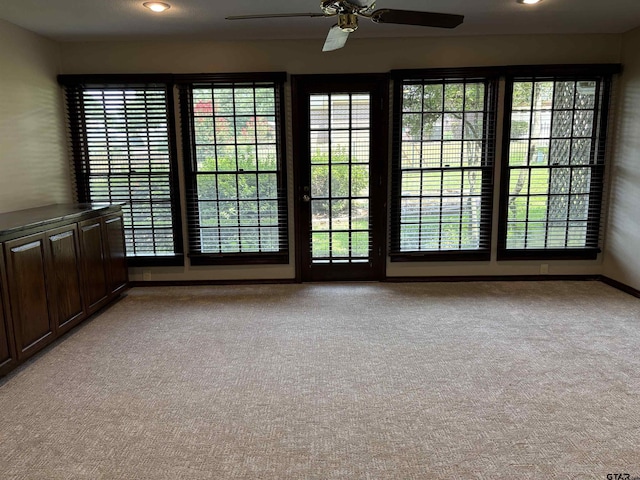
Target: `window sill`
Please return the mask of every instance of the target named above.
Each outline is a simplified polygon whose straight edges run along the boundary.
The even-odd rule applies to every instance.
[[[149,266],[153,267],[158,266],[184,266],[184,255],[180,254],[169,256],[137,256],[127,257],[127,263],[128,267],[145,267]]]
[[[390,254],[390,258],[391,262],[424,262],[447,261],[490,261],[490,253],[487,249],[480,251],[457,251],[435,252],[408,252],[394,253]]]
[[[257,265],[280,264],[289,264],[289,255],[287,251],[283,253],[269,254],[189,254],[190,263],[194,266],[213,265]]]
[[[535,250],[527,250],[521,249],[515,250],[510,250],[504,249],[498,250],[497,261],[504,260],[595,260],[601,251],[599,248],[589,248],[587,249],[565,249],[543,250],[539,249]]]

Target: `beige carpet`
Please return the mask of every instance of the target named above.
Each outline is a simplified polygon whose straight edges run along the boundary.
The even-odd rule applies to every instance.
[[[0,479],[606,479],[608,472],[640,477],[640,300],[597,282],[498,282],[492,283],[408,284],[328,284],[147,288],[137,288],[0,383]]]

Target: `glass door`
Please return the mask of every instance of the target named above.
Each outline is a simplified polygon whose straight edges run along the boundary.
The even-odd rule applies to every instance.
[[[357,75],[353,76],[294,76],[295,128],[296,205],[297,247],[300,278],[304,281],[317,280],[379,280],[384,274],[384,238],[386,211],[386,183],[385,179],[387,151],[385,119],[387,83],[386,77]]]

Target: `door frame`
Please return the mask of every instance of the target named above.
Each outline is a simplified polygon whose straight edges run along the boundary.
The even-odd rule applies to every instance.
[[[387,240],[388,222],[387,218],[388,200],[388,178],[390,165],[389,144],[389,101],[389,74],[321,74],[317,75],[291,75],[292,130],[293,138],[293,180],[295,259],[295,280],[299,283],[306,281],[347,281],[351,280],[378,281],[386,279]],[[302,230],[309,225],[303,225],[304,218],[303,207],[302,162],[297,160],[308,157],[309,145],[308,130],[308,105],[307,96],[312,93],[338,93],[342,90],[357,92],[359,87],[371,93],[371,139],[375,138],[379,147],[371,150],[370,163],[379,165],[377,186],[370,176],[370,211],[371,227],[371,231],[379,252],[372,252],[372,265],[370,277],[364,279],[338,275],[320,279],[309,279],[304,277],[303,267],[305,239],[309,235]],[[353,85],[351,89],[344,88]]]

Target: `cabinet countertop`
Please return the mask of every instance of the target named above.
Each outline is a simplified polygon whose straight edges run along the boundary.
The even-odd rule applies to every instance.
[[[103,214],[120,211],[121,205],[101,204],[54,204],[40,207],[4,213],[0,215],[0,242],[14,238],[22,234],[26,235],[31,233],[35,233],[37,229],[43,229],[64,222],[69,223],[79,221]]]

